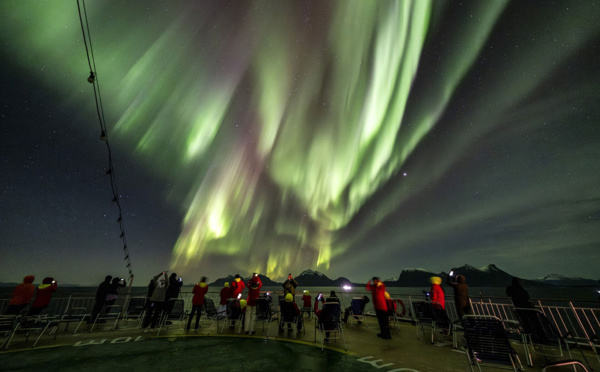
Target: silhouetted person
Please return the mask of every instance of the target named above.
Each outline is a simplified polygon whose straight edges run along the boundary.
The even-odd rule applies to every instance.
[[[94,323],[97,318],[100,314],[104,306],[106,301],[106,297],[109,291],[111,283],[112,277],[111,275],[107,275],[104,281],[99,285],[96,293],[94,306],[93,308],[91,317],[89,321],[90,323]]]
[[[512,285],[506,288],[506,295],[511,297],[514,307],[519,308],[533,308],[531,301],[530,303],[530,298],[529,294],[526,289],[522,285],[520,279],[516,277],[512,277]]]
[[[165,312],[168,317],[171,314],[176,300],[179,296],[181,287],[183,286],[182,278],[177,278],[177,273],[172,273],[169,278],[169,284],[166,293]]]
[[[119,288],[126,286],[125,279],[116,277],[112,279],[112,280],[109,286],[104,306],[104,312],[107,312],[110,308],[116,301],[118,294]]]
[[[446,283],[454,289],[454,297],[456,309],[459,319],[460,319],[466,314],[471,314],[471,309],[470,302],[468,292],[468,287],[465,276],[461,275],[456,275],[456,278],[454,278],[454,270],[451,271],[446,280]]]

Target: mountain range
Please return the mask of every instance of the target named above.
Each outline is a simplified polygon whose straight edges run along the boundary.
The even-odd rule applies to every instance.
[[[455,275],[464,275],[468,285],[474,287],[505,287],[511,284],[513,276],[492,264],[479,268],[467,265],[453,269]],[[383,280],[387,287],[417,287],[429,284],[429,278],[433,276],[440,276],[444,281],[449,273],[443,272],[437,273],[423,269],[404,269],[397,278]],[[526,287],[550,287],[554,286],[581,287],[598,286],[600,281],[577,277],[567,277],[556,274],[550,274],[542,278],[536,279],[521,279],[522,284]],[[320,272],[308,269],[294,278],[302,287],[340,287],[346,285],[355,286],[363,286],[367,283],[354,283],[343,276],[333,280]],[[281,282],[274,281],[263,275],[259,274],[264,286],[282,286]],[[235,278],[231,276],[215,280],[210,286],[222,286],[226,282],[230,282]],[[250,277],[242,279],[246,282]]]

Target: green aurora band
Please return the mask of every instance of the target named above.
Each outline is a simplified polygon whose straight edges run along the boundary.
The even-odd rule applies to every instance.
[[[97,66],[110,133],[122,152],[133,148],[140,161],[157,176],[175,183],[168,200],[181,207],[184,216],[180,235],[173,249],[171,267],[181,270],[200,266],[208,256],[224,257],[242,272],[261,272],[274,279],[308,267],[326,270],[353,245],[360,244],[362,233],[374,227],[414,196],[421,188],[443,177],[477,139],[503,127],[507,117],[528,119],[553,106],[553,98],[522,112],[514,109],[542,84],[554,66],[547,61],[563,61],[598,32],[596,24],[575,1],[569,14],[552,25],[571,42],[569,50],[541,48],[542,41],[531,45],[516,67],[507,62],[501,73],[489,73],[487,85],[504,88],[474,92],[475,107],[486,108],[463,114],[463,123],[477,123],[444,145],[444,156],[430,163],[418,159],[403,183],[389,191],[386,200],[372,201],[377,216],[356,227],[351,224],[364,206],[393,178],[405,172],[406,162],[440,121],[468,72],[478,61],[495,26],[509,4],[505,1],[481,1],[462,7],[462,24],[436,52],[440,61],[435,77],[417,75],[427,42],[440,28],[448,2],[343,0],[306,2],[244,1],[233,7],[221,7],[218,1],[162,3],[158,10],[136,2],[90,1],[86,3]],[[12,13],[11,22],[31,25],[26,33],[7,35],[17,44],[30,46],[14,51],[27,70],[38,71],[42,84],[66,97],[65,106],[78,105],[91,112],[89,90],[73,91],[85,79],[87,66],[74,2],[32,2],[3,1],[0,10]],[[508,197],[493,208],[476,207],[444,225],[447,232],[517,206]],[[428,92],[411,100],[416,82]],[[341,240],[340,232],[356,228],[355,235]],[[418,234],[435,233],[436,226],[423,226]],[[62,50],[70,48],[80,53],[65,59]],[[403,239],[411,241],[421,239],[408,233]],[[573,19],[578,19],[578,31],[572,29]],[[66,47],[55,48],[58,40]]]

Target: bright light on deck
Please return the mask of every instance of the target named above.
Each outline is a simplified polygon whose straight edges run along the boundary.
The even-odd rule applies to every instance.
[[[349,285],[345,285],[341,287],[345,290],[350,290],[353,288]]]

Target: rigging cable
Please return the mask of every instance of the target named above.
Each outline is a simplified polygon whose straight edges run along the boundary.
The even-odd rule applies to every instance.
[[[119,200],[119,195],[117,187],[116,177],[112,157],[112,153],[107,133],[106,124],[100,91],[100,85],[98,79],[89,26],[85,4],[85,0],[81,0],[83,7],[83,17],[80,0],[77,1],[79,16],[88,63],[90,70],[90,74],[87,81],[93,85],[96,108],[97,113],[101,129],[100,139],[105,142],[108,152],[108,169],[104,173],[110,176],[111,189],[113,196],[112,202],[116,204],[118,208],[119,214],[117,221],[121,230],[120,238],[123,243],[123,250],[130,281],[132,280],[134,276],[132,271],[129,251],[128,249],[122,210]]]

